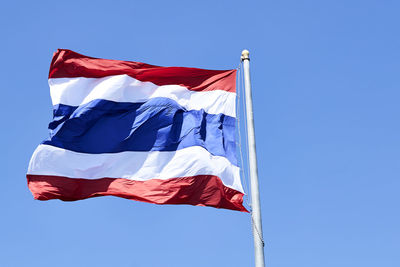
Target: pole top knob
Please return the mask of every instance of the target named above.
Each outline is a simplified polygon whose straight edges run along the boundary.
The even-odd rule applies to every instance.
[[[249,55],[249,51],[245,49],[242,51],[241,59],[242,61],[248,59],[246,60],[250,60]]]

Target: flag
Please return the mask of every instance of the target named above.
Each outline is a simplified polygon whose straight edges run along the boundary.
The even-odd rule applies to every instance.
[[[59,49],[53,56],[49,73],[49,83],[53,109],[53,119],[49,125],[49,137],[36,148],[29,164],[27,176],[28,186],[35,199],[43,200],[56,199],[71,201],[101,196],[115,196],[140,201],[159,204],[186,204],[247,211],[243,206],[243,192],[236,155],[235,131],[236,123],[236,70],[210,70],[180,67],[161,67],[138,62],[102,59],[85,56],[69,50]]]

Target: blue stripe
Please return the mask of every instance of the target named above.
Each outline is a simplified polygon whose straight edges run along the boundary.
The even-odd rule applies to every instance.
[[[69,106],[60,104],[55,106],[53,111],[54,119],[49,125],[50,137],[42,143],[77,152],[96,154],[101,153],[114,153],[126,151],[174,151],[192,146],[200,146],[208,150],[211,154],[228,158],[232,164],[237,165],[235,135],[235,118],[221,114],[208,114],[203,110],[187,110],[168,98],[155,98],[143,103],[123,103],[104,100],[95,100],[78,107]]]

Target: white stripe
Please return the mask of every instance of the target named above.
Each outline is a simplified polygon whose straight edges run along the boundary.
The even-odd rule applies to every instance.
[[[95,99],[101,99],[119,102],[143,102],[156,97],[165,97],[173,100],[188,110],[198,110],[203,109],[210,114],[217,114],[221,113],[235,118],[236,112],[235,108],[236,100],[236,94],[234,93],[221,90],[205,91],[192,91],[182,86],[176,85],[169,85],[159,86],[149,82],[143,82],[126,75],[116,75],[102,78],[86,78],[82,77],[74,78],[55,78],[49,79],[50,91],[53,105],[62,104],[73,106],[78,106],[89,102]]]
[[[244,193],[240,180],[240,175],[239,168],[231,163],[224,157],[211,155],[208,151],[201,147],[197,146],[190,147],[175,151],[158,151],[144,152],[132,151],[117,153],[91,154],[81,153],[47,145],[39,145],[35,151],[31,159],[28,170],[28,174],[63,176],[73,178],[77,178],[94,179],[107,177],[112,178],[123,178],[142,181],[153,179],[166,179],[199,175],[214,175],[219,177],[222,181],[224,185]]]

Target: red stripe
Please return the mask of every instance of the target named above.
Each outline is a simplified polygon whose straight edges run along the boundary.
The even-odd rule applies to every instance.
[[[72,201],[101,196],[115,196],[145,202],[160,204],[187,204],[199,206],[207,206],[248,212],[243,205],[243,193],[227,187],[223,185],[219,177],[210,175],[203,175],[188,177],[167,179],[167,180],[154,179],[145,181],[137,181],[120,178],[80,179],[56,176],[38,175],[31,175],[27,174],[28,186],[32,193],[35,199],[42,200],[59,199],[65,201]]]
[[[230,92],[235,92],[236,80],[236,70],[210,70],[193,68],[177,67],[161,67],[138,62],[114,60],[102,59],[85,56],[69,50],[63,49],[58,49],[54,54],[50,67],[49,78],[69,78],[76,77],[99,78],[107,76],[125,74],[144,82],[148,81],[158,85],[180,85],[194,91],[201,91],[222,90]]]

